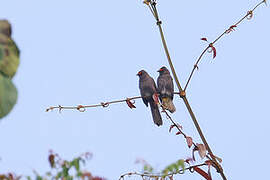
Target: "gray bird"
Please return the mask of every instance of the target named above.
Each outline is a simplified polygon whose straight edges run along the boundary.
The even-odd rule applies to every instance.
[[[151,111],[154,123],[158,126],[162,125],[163,124],[161,116],[158,105],[156,103],[153,98],[153,95],[158,92],[157,91],[155,82],[153,78],[149,76],[149,75],[146,71],[142,70],[137,73],[137,74],[139,77],[139,87],[143,102],[148,108],[148,102],[150,105]]]
[[[168,69],[167,68],[163,66],[158,70],[159,74],[159,76],[157,80],[157,86],[158,84],[157,92],[158,90],[160,100],[162,104],[165,109],[170,111],[172,113],[176,111],[176,109],[173,103],[174,89],[173,80]]]

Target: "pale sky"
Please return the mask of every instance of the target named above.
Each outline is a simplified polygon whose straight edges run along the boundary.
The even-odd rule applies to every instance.
[[[159,128],[153,124],[150,111],[140,100],[136,100],[136,109],[130,110],[125,103],[111,106],[107,108],[92,108],[83,113],[77,111],[67,110],[60,113],[56,111],[46,113],[45,108],[54,105],[87,105],[139,95],[137,71],[144,69],[155,79],[158,75],[157,70],[164,65],[168,65],[155,22],[147,7],[141,1],[135,0],[102,1],[84,0],[39,0],[10,0],[1,2],[0,19],[8,19],[13,27],[13,37],[21,51],[21,62],[17,73],[13,80],[18,90],[18,102],[10,114],[0,121],[0,174],[10,171],[31,176],[33,168],[41,174],[50,169],[47,159],[48,151],[52,149],[66,159],[70,159],[90,150],[94,155],[85,168],[97,175],[105,177],[110,180],[117,180],[121,174],[131,171],[141,171],[141,166],[134,164],[136,158],[142,158],[149,162],[157,170],[161,170],[170,163],[191,156],[191,151],[187,146],[184,138],[168,132],[170,124],[163,114],[164,125]],[[222,165],[228,179],[264,179],[268,176],[269,148],[268,140],[270,123],[269,118],[270,87],[269,83],[270,71],[269,50],[270,14],[269,8],[263,5],[256,10],[252,19],[244,21],[236,30],[216,43],[217,56],[213,61],[211,53],[206,55],[195,74],[187,91],[187,96],[209,144],[215,154],[223,159]],[[259,2],[259,0],[217,1],[212,0],[198,1],[160,0],[158,7],[168,45],[177,73],[182,84],[186,81],[196,59],[207,44],[199,39],[206,36],[210,42],[237,21]],[[177,111],[172,116],[197,143],[202,143],[181,99],[176,96],[174,101]],[[188,180],[202,178],[198,175],[187,173],[180,178]],[[215,179],[222,179],[213,170],[212,174]]]

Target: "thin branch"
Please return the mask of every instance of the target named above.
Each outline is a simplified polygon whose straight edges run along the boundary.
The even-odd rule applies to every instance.
[[[170,120],[174,127],[176,127],[179,132],[183,135],[186,140],[188,136],[187,136],[179,126],[172,118],[162,105],[160,106],[164,109],[163,110],[162,112],[166,114],[166,117]],[[216,168],[217,172],[218,171],[218,167],[216,166],[214,161],[207,155],[206,154],[206,158],[210,160],[212,163],[213,161],[213,167]],[[198,149],[198,147],[196,143],[192,141],[193,146]]]
[[[211,46],[212,46],[225,35],[229,33],[235,29],[232,29],[236,27],[247,18],[249,19],[253,16],[253,12],[262,4],[266,3],[266,0],[264,0],[259,3],[251,10],[247,12],[245,16],[244,16],[237,22],[233,25],[231,26],[220,35],[211,43],[206,47],[200,55],[195,64],[191,72],[184,88],[184,90],[185,92],[187,88],[193,75],[195,71],[198,67],[198,65],[203,56]]]
[[[60,111],[64,109],[68,109],[77,110],[81,112],[84,112],[87,108],[100,107],[107,107],[111,104],[119,103],[137,99],[142,98],[141,96],[136,96],[134,97],[118,100],[106,102],[102,102],[98,104],[88,105],[69,106],[60,106],[62,105],[56,106],[52,106],[46,109],[46,112],[56,109],[58,109]]]
[[[161,37],[163,46],[172,72],[174,79],[178,88],[180,92],[180,96],[183,100],[196,128],[205,146],[213,161],[213,162],[217,168],[217,170],[220,174],[222,176],[223,180],[225,180],[227,179],[220,164],[218,163],[215,156],[212,152],[206,140],[195,116],[191,107],[181,86],[177,76],[171,59],[170,56],[166,42],[163,31],[161,26],[161,22],[158,17],[158,12],[156,6],[156,2],[154,2],[151,4],[155,7],[154,9],[154,13],[156,13],[156,17],[157,23]]]
[[[125,102],[129,101],[129,102],[133,100],[143,98],[140,96],[134,96],[136,97],[132,97],[124,99],[117,100],[105,102],[102,102],[98,104],[88,105],[69,106],[63,106],[59,105],[57,106],[52,106],[46,109],[46,112],[51,111],[55,109],[58,109],[60,112],[65,109],[76,110],[81,111],[79,112],[84,112],[87,108],[102,107],[107,107],[111,104],[113,104]],[[174,94],[179,94],[177,95],[181,94],[178,92],[174,92]],[[134,102],[130,102],[133,104],[135,104],[135,101],[132,101]]]
[[[144,177],[153,178],[168,177],[179,174],[183,174],[184,172],[184,171],[188,170],[193,173],[193,171],[194,167],[198,167],[206,165],[208,165],[204,163],[202,164],[191,166],[190,166],[187,168],[179,170],[178,172],[170,173],[166,175],[158,174],[152,174],[144,173],[132,172],[126,173],[120,176],[119,180],[125,180],[123,179],[127,176],[137,175],[135,176],[141,176],[143,179]]]

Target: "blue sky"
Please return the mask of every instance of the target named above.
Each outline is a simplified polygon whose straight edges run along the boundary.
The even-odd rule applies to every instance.
[[[153,123],[150,112],[139,99],[136,103],[137,109],[130,110],[125,103],[113,105],[108,108],[92,108],[83,113],[67,110],[60,114],[56,111],[46,113],[45,109],[52,105],[71,105],[99,103],[106,101],[139,95],[137,71],[144,69],[156,79],[158,75],[156,71],[163,65],[168,66],[155,22],[148,9],[138,0],[126,1],[48,0],[44,1],[24,0],[11,0],[1,2],[0,18],[9,20],[13,27],[13,37],[21,51],[21,62],[14,81],[19,93],[17,105],[9,115],[0,121],[0,172],[12,171],[21,174],[31,174],[34,168],[41,174],[50,169],[47,160],[48,150],[52,149],[64,158],[70,159],[86,151],[94,153],[93,159],[85,167],[95,174],[115,180],[123,173],[136,170],[140,170],[140,166],[134,164],[137,157],[144,158],[158,170],[179,159],[191,156],[191,152],[187,147],[184,138],[168,133],[170,124],[164,116],[164,125],[158,129]],[[259,179],[267,176],[269,157],[267,152],[269,132],[269,106],[270,98],[269,71],[270,13],[268,7],[262,6],[256,10],[251,21],[246,20],[232,33],[226,36],[216,44],[217,56],[213,61],[211,53],[205,56],[187,91],[187,96],[209,143],[215,154],[223,159],[222,164],[228,179]],[[159,0],[159,10],[169,48],[177,73],[182,84],[186,81],[196,59],[206,45],[200,38],[205,36],[211,41],[240,18],[259,1],[258,0],[218,1],[208,0],[196,2],[195,1]],[[183,126],[185,132],[197,142],[201,142],[181,99],[176,97],[174,101],[178,111],[171,116]],[[200,178],[199,176],[186,173],[183,178],[188,179]]]

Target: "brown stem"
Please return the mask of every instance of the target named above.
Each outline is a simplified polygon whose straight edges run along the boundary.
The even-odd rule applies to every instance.
[[[197,130],[204,144],[212,159],[212,160],[216,166],[218,171],[221,175],[223,179],[224,180],[226,180],[226,178],[223,172],[223,170],[221,166],[217,161],[210,148],[210,147],[207,142],[205,137],[204,136],[196,118],[188,101],[185,95],[181,97],[182,98],[190,115]],[[156,17],[157,23],[161,37],[163,46],[169,63],[174,79],[178,88],[181,93],[183,90],[181,86],[177,76],[172,62],[170,56],[166,42],[163,31],[161,26],[161,22],[158,17],[158,10],[157,12],[156,4],[153,4],[154,8],[154,13],[156,13]]]
[[[88,105],[69,106],[62,106],[60,105],[56,106],[52,106],[46,109],[46,112],[53,111],[51,110],[58,109],[60,111],[64,109],[79,110],[77,111],[84,112],[86,108],[103,107],[107,107],[111,104],[113,104],[125,102],[128,100],[133,100],[143,98],[140,96],[134,96],[136,97],[132,97],[124,99],[116,100],[112,101],[102,102],[98,104]],[[174,94],[178,94],[179,96],[180,92],[174,92]]]

